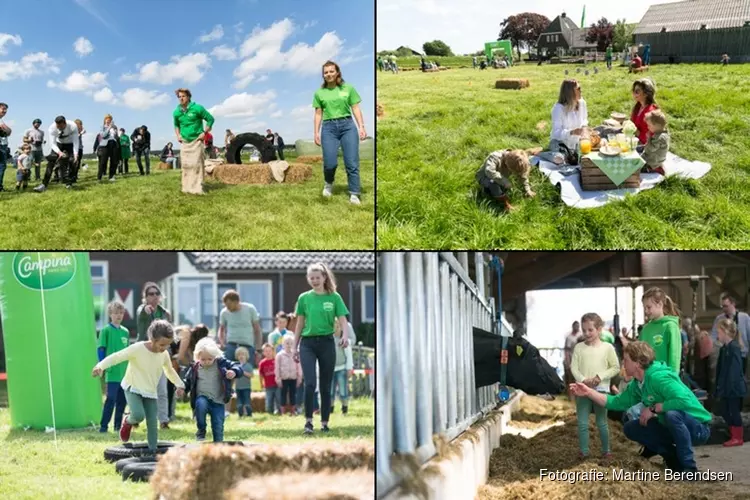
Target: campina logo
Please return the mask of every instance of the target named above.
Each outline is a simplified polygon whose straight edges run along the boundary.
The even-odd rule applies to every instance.
[[[18,282],[28,288],[35,290],[54,290],[62,287],[72,280],[76,270],[76,262],[74,254],[70,252],[20,252],[15,254],[13,264],[14,275]]]

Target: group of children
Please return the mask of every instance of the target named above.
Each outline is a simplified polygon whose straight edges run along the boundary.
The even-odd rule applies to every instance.
[[[603,328],[604,323],[597,313],[587,313],[582,316],[580,324],[581,333],[573,349],[569,365],[569,372],[573,379],[606,394],[619,392],[617,388],[611,384],[612,380],[622,373],[620,363],[613,343],[604,340]],[[722,346],[720,350],[715,395],[722,400],[722,415],[729,427],[731,438],[723,446],[739,446],[743,444],[743,430],[740,412],[743,399],[747,392],[741,354],[743,343],[733,319],[725,318],[717,323],[718,340]],[[683,356],[683,341],[679,326],[679,311],[672,299],[659,288],[651,288],[644,293],[642,300],[647,321],[640,333],[639,340],[648,343],[655,352],[655,361],[663,363],[679,375]],[[579,456],[584,459],[589,453],[589,417],[593,409],[602,447],[600,452],[605,459],[611,457],[606,408],[595,404],[588,397],[575,397],[579,442]],[[624,414],[625,419],[638,418],[643,405],[637,405]],[[622,334],[621,339],[626,346],[629,340]],[[622,375],[627,382],[627,376]]]

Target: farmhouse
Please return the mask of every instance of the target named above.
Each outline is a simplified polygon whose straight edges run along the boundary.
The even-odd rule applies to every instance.
[[[655,63],[691,62],[709,62],[718,63],[724,53],[729,54],[731,63],[750,62],[750,0],[687,0],[682,2],[652,5],[641,20],[634,33],[636,45],[651,45],[651,61]]]
[[[537,43],[537,47],[540,54],[544,57],[550,56],[581,55],[587,51],[592,50],[596,50],[596,43],[589,43],[585,41],[586,29],[581,29],[564,12],[554,19],[543,33],[539,37]]]

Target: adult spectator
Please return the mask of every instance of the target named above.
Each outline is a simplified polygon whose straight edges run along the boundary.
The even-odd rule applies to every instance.
[[[83,154],[83,137],[86,133],[86,131],[83,127],[82,121],[79,118],[73,121],[76,125],[78,132],[79,139],[78,140],[78,156],[77,160],[74,165],[73,180],[74,183],[77,182],[82,160]],[[56,180],[59,180],[59,175],[56,171]]]
[[[750,317],[747,313],[738,311],[736,307],[736,299],[729,293],[725,292],[720,296],[723,313],[716,317],[712,327],[711,336],[715,342],[717,339],[717,326],[720,321],[725,318],[730,319],[736,324],[738,334],[741,338],[741,350],[743,374],[745,370],[748,352],[748,348],[750,341]]]
[[[322,147],[325,183],[323,191],[323,197],[331,197],[333,193],[333,185],[338,162],[338,149],[342,146],[351,204],[360,205],[359,140],[364,140],[367,136],[360,106],[361,98],[354,87],[344,81],[339,65],[329,60],[322,66],[323,84],[314,94],[313,105],[315,109],[314,122],[314,143]],[[359,129],[359,135],[352,116],[356,118]]]
[[[207,156],[212,159],[216,159],[216,155],[213,136],[210,132],[204,132],[204,143]]]
[[[572,330],[565,336],[564,351],[564,381],[567,386],[575,381],[571,369],[572,353],[575,346],[584,339],[580,330],[580,325],[579,321],[574,321],[572,325]],[[568,390],[568,396],[572,401],[572,393]]]
[[[147,281],[144,285],[142,295],[142,303],[138,308],[136,312],[137,330],[137,341],[147,341],[148,337],[147,332],[150,325],[157,320],[164,320],[172,322],[172,317],[170,312],[161,305],[162,292],[156,283]],[[169,429],[169,400],[166,376],[162,372],[157,387],[157,409],[158,419],[161,424],[162,429]]]
[[[139,169],[140,175],[144,175],[144,169],[140,159],[145,156],[145,175],[150,175],[150,156],[151,136],[146,125],[142,125],[141,127],[135,129],[131,137],[137,165]]]
[[[114,182],[117,165],[116,160],[116,151],[119,147],[118,129],[113,123],[113,115],[107,114],[104,118],[103,124],[95,140],[94,147],[94,152],[98,157],[98,173],[97,178],[100,182],[107,173],[107,162],[109,162],[109,181]]]
[[[173,169],[177,168],[177,159],[173,151],[173,144],[169,141],[163,149],[161,153],[160,160],[161,162],[170,164],[171,168]]]
[[[275,138],[274,134],[271,129],[267,129],[265,139],[268,145],[269,146],[273,146]]]
[[[640,56],[636,53],[631,62],[630,65],[629,73],[631,73],[635,70],[640,68],[643,67],[643,62]]]
[[[231,142],[235,139],[235,135],[230,129],[226,129],[224,145],[225,145],[225,151],[227,150]]]
[[[624,392],[616,396],[600,393],[582,383],[572,384],[571,389],[576,396],[588,397],[595,403],[608,409],[623,411],[641,402],[644,406],[639,418],[626,422],[623,429],[626,437],[644,446],[643,456],[649,457],[658,454],[664,458],[667,467],[674,471],[697,472],[693,446],[705,443],[710,435],[711,414],[705,409],[695,395],[680,379],[676,372],[661,362],[654,361],[654,350],[646,342],[634,341],[624,347],[624,365],[627,375],[633,377]]]
[[[192,95],[189,89],[181,88],[174,91],[180,101],[173,113],[173,121],[177,138],[181,145],[182,192],[192,194],[203,194],[204,158],[204,141],[205,133],[210,133],[214,122],[214,117],[202,106],[192,101]]]
[[[44,139],[44,131],[40,128],[42,123],[41,119],[36,118],[32,123],[32,128],[27,129],[24,134],[24,139],[28,139],[31,146],[31,150],[32,162],[34,163],[35,173],[35,180],[40,181],[40,172],[43,159],[43,145],[46,141]]]
[[[125,132],[125,128],[120,128],[119,140],[120,146],[120,160],[118,170],[119,174],[129,174],[129,167],[128,163],[131,156],[130,142],[130,138]]]
[[[3,119],[8,111],[8,106],[5,102],[0,102],[0,192],[4,191],[3,182],[5,172],[8,160],[11,158],[11,153],[8,144],[8,137],[11,135],[12,131],[10,127],[6,125]]]
[[[241,301],[239,293],[234,290],[229,290],[221,297],[225,307],[220,312],[218,336],[219,345],[224,349],[225,358],[236,362],[235,352],[238,347],[246,347],[250,355],[249,361],[256,368],[261,357],[262,335],[259,313],[253,304]]]
[[[274,139],[276,146],[277,152],[280,160],[285,160],[284,156],[284,152],[283,152],[285,144],[282,137],[277,133],[274,133]]]
[[[79,143],[79,132],[76,124],[68,122],[63,115],[56,117],[53,125],[49,128],[48,135],[50,139],[51,147],[51,151],[47,158],[48,163],[42,183],[33,191],[40,192],[44,192],[49,184],[55,167],[59,165],[61,172],[61,179],[67,189],[71,188],[74,181],[75,171],[75,166],[79,157],[79,153],[76,147]]]

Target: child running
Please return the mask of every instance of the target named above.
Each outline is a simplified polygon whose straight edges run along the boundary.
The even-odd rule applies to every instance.
[[[571,371],[576,382],[580,382],[602,393],[610,393],[610,379],[619,373],[620,369],[615,350],[612,344],[602,342],[601,333],[604,323],[600,316],[595,313],[587,313],[580,318],[584,341],[577,344],[574,349],[571,364]],[[593,407],[602,447],[602,457],[611,458],[606,408],[592,403],[591,399],[587,398],[575,397],[577,414],[579,445],[579,458],[585,458],[589,452],[589,417]]]
[[[238,363],[227,360],[218,346],[213,339],[206,337],[197,342],[194,353],[195,362],[186,376],[189,386],[191,404],[196,420],[197,427],[196,438],[199,442],[205,440],[206,434],[206,416],[210,413],[213,442],[223,442],[223,437],[225,414],[225,405],[230,401],[232,392],[232,380],[243,376],[243,370]]]
[[[17,158],[16,191],[27,188],[31,173],[31,168],[33,159],[31,153],[31,144],[25,143],[20,147],[21,153]]]
[[[264,358],[259,364],[258,372],[260,376],[261,387],[265,390],[266,402],[266,413],[271,414],[279,415],[281,403],[280,400],[280,390],[276,382],[274,347],[269,343],[262,345],[262,350]]]
[[[237,397],[237,410],[239,418],[243,417],[243,409],[246,416],[252,417],[251,394],[251,378],[253,374],[253,365],[249,363],[249,350],[244,347],[240,347],[235,350],[235,355],[242,370],[244,376],[237,378],[235,384],[235,389]]]
[[[282,340],[283,350],[276,355],[275,370],[276,384],[281,387],[281,414],[286,413],[291,416],[296,414],[296,389],[302,385],[302,371],[300,363],[295,362],[293,348],[295,344],[295,340],[293,335],[286,335]]]
[[[119,433],[126,404],[125,394],[121,384],[126,373],[127,361],[118,365],[113,366],[105,371],[105,379],[107,386],[107,395],[103,408],[100,429],[100,433],[106,433],[114,409],[114,430]],[[123,350],[129,346],[129,330],[121,325],[126,310],[122,303],[114,301],[109,303],[107,309],[111,322],[100,331],[98,345],[98,358],[100,362],[106,357]]]
[[[124,416],[120,430],[120,437],[123,442],[129,441],[132,427],[146,419],[148,448],[150,453],[156,453],[158,436],[157,405],[157,386],[160,378],[163,373],[178,387],[176,393],[179,398],[184,392],[184,384],[172,366],[171,360],[167,350],[174,339],[174,330],[171,324],[164,320],[156,320],[148,327],[147,334],[149,340],[135,343],[123,350],[111,354],[95,365],[91,375],[99,377],[104,370],[126,361],[129,362],[121,385],[124,390],[126,400],[131,412]]]
[[[722,318],[717,325],[717,333],[718,341],[722,344],[717,365],[717,374],[716,397],[721,398],[723,405],[723,416],[730,430],[731,439],[723,443],[724,447],[737,446],[742,446],[744,442],[743,435],[743,428],[741,414],[742,403],[747,391],[744,376],[741,352],[743,345],[742,336],[738,334],[736,323],[731,318]]]

